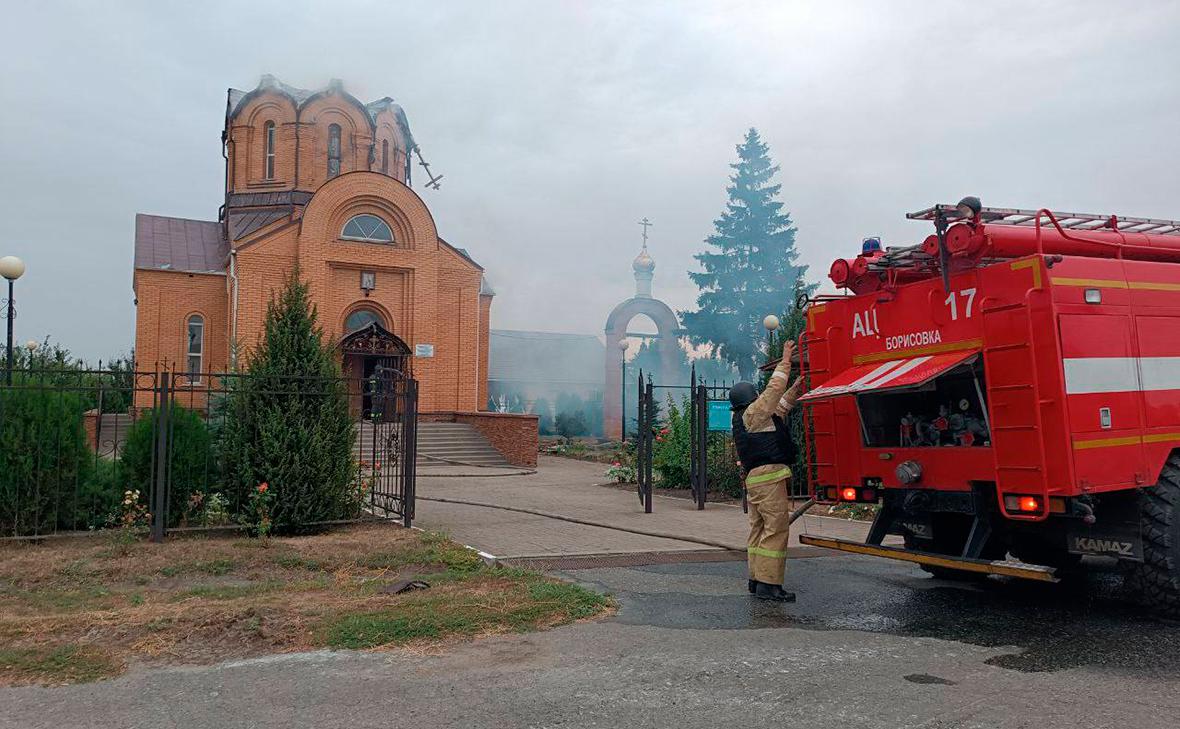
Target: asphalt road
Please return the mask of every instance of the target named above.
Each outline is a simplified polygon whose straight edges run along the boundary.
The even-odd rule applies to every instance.
[[[788,584],[799,593],[799,603],[787,606],[755,602],[744,593],[744,565],[735,562],[579,570],[566,575],[617,595],[622,607],[615,618],[531,635],[502,637],[451,647],[435,655],[348,652],[304,654],[204,667],[141,671],[104,683],[55,689],[25,688],[0,691],[0,727],[181,727],[229,729],[243,727],[611,727],[901,727],[1172,728],[1180,725],[1180,623],[1151,619],[1123,600],[1115,576],[1104,573],[1072,587],[995,581],[983,586],[933,580],[909,565],[862,557],[840,555],[790,561]]]

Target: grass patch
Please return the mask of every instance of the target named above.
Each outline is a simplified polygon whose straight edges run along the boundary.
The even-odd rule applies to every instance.
[[[89,610],[103,610],[112,609],[117,602],[109,589],[102,587],[92,587],[87,589],[75,590],[54,589],[32,590],[27,589],[14,591],[7,594],[19,604],[30,610],[41,613],[65,613]]]
[[[360,562],[361,566],[371,569],[396,570],[412,565],[437,565],[448,571],[467,573],[476,571],[485,567],[485,563],[475,552],[448,540],[445,535],[433,532],[429,532],[421,535],[417,545],[392,551],[380,551],[367,554]]]
[[[324,571],[326,567],[325,563],[319,560],[308,558],[298,554],[289,553],[275,555],[272,560],[277,565],[285,569],[315,571]]]
[[[363,648],[545,628],[598,614],[611,604],[605,597],[522,570],[489,567],[473,552],[438,534],[419,533],[386,523],[370,523],[305,536],[258,541],[235,538],[171,538],[160,544],[128,543],[125,550],[111,550],[112,539],[104,537],[0,545],[0,685],[22,683],[55,684],[95,680],[118,673],[130,662],[145,665],[168,663],[206,664],[224,660],[325,647]],[[387,588],[405,579],[424,579],[430,589],[393,595]]]
[[[174,602],[196,598],[221,601],[230,600],[236,600],[277,590],[283,589],[282,583],[276,582],[266,582],[262,583],[239,585],[201,585],[173,594],[171,598]]]
[[[452,637],[467,637],[503,629],[522,631],[563,624],[598,614],[610,606],[610,599],[579,586],[541,579],[534,575],[515,579],[496,570],[488,570],[487,578],[497,580],[494,590],[476,590],[474,595],[429,597],[409,599],[393,608],[365,613],[342,615],[326,621],[321,630],[323,644],[333,648],[359,649],[402,644],[420,640],[435,640]]]
[[[211,576],[224,576],[235,570],[236,564],[235,560],[228,558],[216,558],[218,559],[189,561],[166,565],[159,570],[160,574],[166,577],[174,577],[186,574],[203,574]]]
[[[0,677],[13,684],[37,683],[59,684],[91,682],[117,674],[122,670],[121,664],[110,656],[94,648],[86,648],[71,644],[48,648],[0,649]]]

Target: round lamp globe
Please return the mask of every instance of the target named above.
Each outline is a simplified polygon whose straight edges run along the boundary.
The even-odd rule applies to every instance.
[[[24,263],[21,259],[14,256],[5,256],[0,258],[0,276],[11,281],[14,281],[22,276],[26,269]]]

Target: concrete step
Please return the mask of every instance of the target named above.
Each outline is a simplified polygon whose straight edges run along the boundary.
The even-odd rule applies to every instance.
[[[507,465],[507,461],[474,426],[464,423],[430,422],[419,422],[416,431],[419,461],[429,457],[451,461],[483,465]],[[361,458],[372,449],[373,425],[363,422],[359,429],[357,446],[355,451]]]

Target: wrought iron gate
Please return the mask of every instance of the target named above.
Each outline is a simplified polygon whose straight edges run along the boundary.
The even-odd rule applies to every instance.
[[[375,514],[400,518],[406,527],[410,527],[415,514],[418,383],[398,368],[378,366],[368,382],[367,396],[371,405],[363,428],[361,448],[371,469],[369,504]]]

